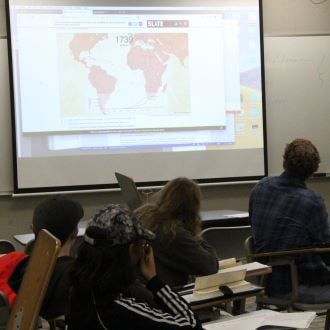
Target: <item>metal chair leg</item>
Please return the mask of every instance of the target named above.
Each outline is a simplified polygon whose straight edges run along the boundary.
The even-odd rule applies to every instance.
[[[329,330],[330,328],[330,309],[328,309],[326,313],[326,317],[325,322],[324,330]]]

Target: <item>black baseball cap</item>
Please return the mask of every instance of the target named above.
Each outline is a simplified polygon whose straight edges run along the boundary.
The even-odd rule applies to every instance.
[[[62,245],[66,242],[68,238],[77,226],[79,222],[84,215],[83,209],[80,203],[72,200],[64,195],[59,194],[59,195],[50,196],[38,204],[33,213],[33,230],[36,236],[41,229],[46,229],[61,241]]]

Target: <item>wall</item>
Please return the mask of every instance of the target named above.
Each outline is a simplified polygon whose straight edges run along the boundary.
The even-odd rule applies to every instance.
[[[42,196],[20,197],[15,198],[8,196],[0,196],[0,238],[13,240],[13,235],[17,234],[26,233],[31,231],[30,227],[33,209],[42,198]],[[254,184],[242,184],[244,185],[214,186],[202,187],[203,198],[202,203],[202,209],[206,210],[225,209],[233,209],[245,211],[248,210],[248,196]],[[96,209],[105,204],[110,203],[120,203],[122,199],[118,191],[111,193],[100,193],[72,195],[69,196],[79,201],[84,207],[86,220],[92,215]],[[325,179],[319,179],[308,183],[311,188],[321,193],[325,199],[328,209],[330,209],[330,182]],[[21,249],[22,247],[15,243],[17,248]]]
[[[14,198],[9,196],[0,196],[0,238],[3,238],[12,240],[14,234],[26,233],[31,231],[30,226],[32,217],[33,209],[38,202],[44,198],[43,196],[18,197]],[[203,197],[202,207],[204,210],[221,209],[228,209],[247,210],[248,206],[248,196],[252,185],[247,185],[221,186],[216,186],[206,187],[202,189]],[[113,192],[111,193],[105,193],[83,194],[71,195],[69,196],[79,201],[84,206],[85,214],[85,219],[91,216],[97,208],[107,203],[121,203],[121,196],[119,192]],[[16,248],[21,248],[17,243]]]

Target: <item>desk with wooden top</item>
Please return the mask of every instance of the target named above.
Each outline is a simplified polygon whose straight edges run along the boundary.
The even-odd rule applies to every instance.
[[[255,296],[263,291],[263,287],[256,285],[251,284],[251,290],[244,292],[240,293],[236,293],[230,296],[226,296],[221,292],[215,292],[212,297],[208,296],[205,300],[201,294],[199,300],[196,295],[195,298],[192,293],[194,284],[190,284],[183,287],[185,287],[184,291],[179,291],[180,295],[184,297],[188,301],[190,305],[193,310],[197,310],[219,305],[230,302],[237,302],[242,301],[247,298]],[[245,277],[246,280],[256,276],[260,276],[268,274],[272,272],[272,268],[269,266],[259,269],[247,270]],[[237,308],[244,306],[237,305]]]
[[[248,212],[239,211],[235,210],[211,210],[207,211],[202,211],[201,213],[202,225],[202,229],[213,227],[229,227],[249,225],[249,216]]]
[[[15,240],[19,243],[24,246],[29,242],[34,239],[35,239],[35,237],[34,233],[29,233],[25,234],[21,234],[15,235],[13,236]],[[87,223],[88,222],[82,221],[83,222],[79,223],[78,232],[78,236],[82,236],[84,235]]]
[[[293,256],[303,254],[311,253],[315,254],[320,253],[329,253],[330,251],[330,246],[328,245],[320,245],[318,246],[312,247],[308,247],[296,248],[288,250],[282,250],[271,252],[267,252],[257,253],[251,254],[251,257],[254,258],[272,257],[283,256]]]

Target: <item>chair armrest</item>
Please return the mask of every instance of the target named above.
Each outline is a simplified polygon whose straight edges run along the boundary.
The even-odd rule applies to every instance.
[[[287,256],[295,256],[305,254],[309,254],[313,253],[316,254],[325,253],[329,253],[330,251],[330,247],[312,247],[310,248],[301,248],[286,250],[271,252],[258,253],[254,253],[250,255],[253,259],[257,259],[265,257],[275,257],[280,256],[278,257]]]

